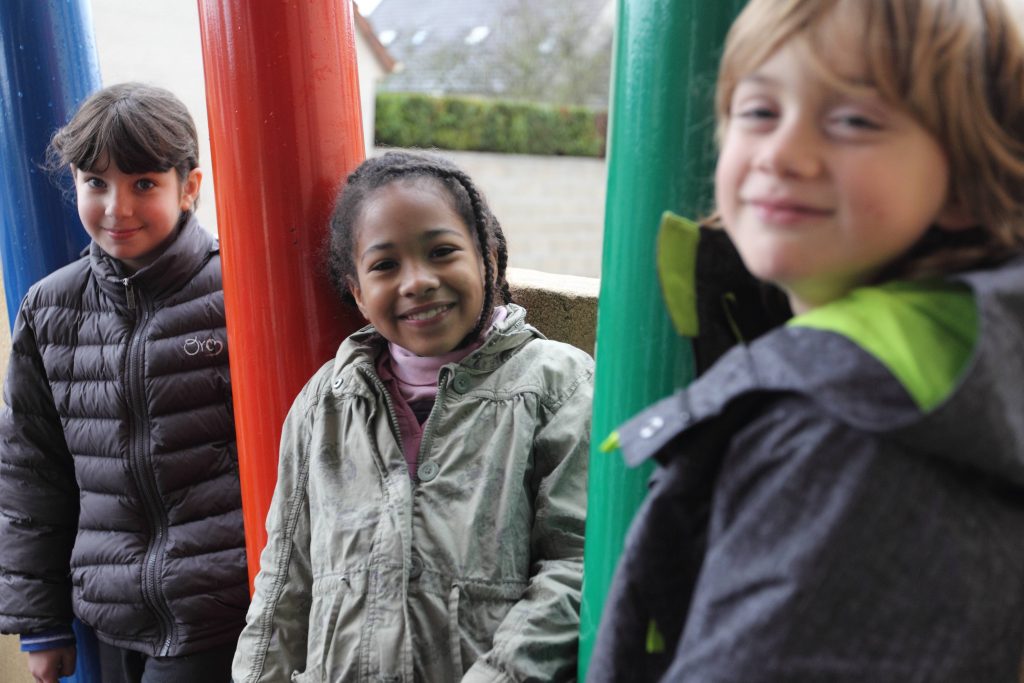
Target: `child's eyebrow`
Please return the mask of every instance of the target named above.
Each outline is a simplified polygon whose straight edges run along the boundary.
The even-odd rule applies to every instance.
[[[428,242],[438,237],[443,236],[454,235],[462,237],[462,233],[456,229],[450,228],[439,227],[426,230],[419,236],[418,241],[423,242]],[[360,260],[364,259],[369,255],[375,252],[386,251],[395,248],[395,242],[380,242],[369,245],[360,256]]]
[[[748,83],[763,84],[777,84],[778,80],[758,72],[754,72],[743,77],[737,82],[740,84]]]

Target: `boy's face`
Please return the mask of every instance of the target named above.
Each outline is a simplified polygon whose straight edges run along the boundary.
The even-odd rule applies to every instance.
[[[867,281],[916,243],[931,226],[962,228],[960,214],[949,207],[950,164],[935,138],[907,114],[882,100],[870,86],[843,87],[826,79],[808,56],[805,40],[791,40],[739,83],[733,93],[716,173],[716,202],[726,228],[749,270],[761,279],[776,283],[788,292],[795,311],[800,312],[833,301]],[[827,44],[833,46],[827,65],[847,83],[865,83],[865,67],[852,41],[837,32]]]
[[[85,230],[101,249],[111,256],[121,261],[131,273],[152,262],[162,252],[161,248],[173,234],[182,211],[191,207],[197,197],[201,180],[201,172],[195,168],[182,184],[175,170],[137,174],[125,174],[113,163],[106,163],[105,171],[84,171],[72,167],[76,190],[78,211]]]

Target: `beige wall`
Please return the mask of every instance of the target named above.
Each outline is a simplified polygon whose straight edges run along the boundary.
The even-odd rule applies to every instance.
[[[17,636],[0,636],[0,683],[33,683],[32,677],[28,674],[26,656],[19,651],[19,642]]]

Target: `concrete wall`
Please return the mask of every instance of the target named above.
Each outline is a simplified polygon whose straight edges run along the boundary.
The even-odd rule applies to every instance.
[[[497,154],[473,152],[454,152],[438,151],[464,169],[483,191],[507,238],[510,266],[547,272],[599,278],[601,265],[606,187],[606,164],[604,159]]]

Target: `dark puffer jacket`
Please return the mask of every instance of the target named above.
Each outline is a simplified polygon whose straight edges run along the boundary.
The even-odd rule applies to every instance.
[[[158,656],[179,656],[235,640],[244,623],[248,591],[218,245],[192,217],[169,248],[155,262],[126,279],[115,262],[93,243],[87,255],[38,282],[25,297],[16,323],[4,395],[6,406],[0,424],[0,632],[28,634],[68,627],[73,613],[95,628],[101,641]]]

